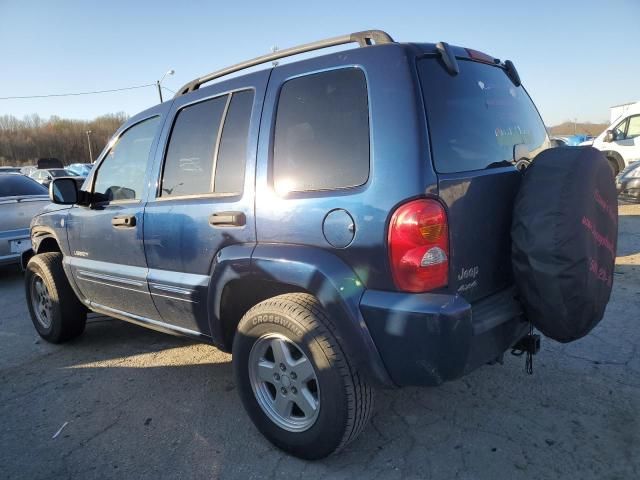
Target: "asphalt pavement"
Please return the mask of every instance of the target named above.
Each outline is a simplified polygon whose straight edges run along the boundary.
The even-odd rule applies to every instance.
[[[640,206],[623,206],[620,210],[619,250],[612,298],[602,323],[587,338],[565,345],[544,339],[541,353],[535,357],[533,376],[524,373],[524,359],[506,355],[504,365],[486,366],[460,380],[437,387],[378,391],[374,418],[358,440],[341,453],[321,461],[305,462],[289,456],[272,447],[255,429],[244,412],[234,385],[230,357],[213,347],[162,334],[105,317],[92,316],[83,337],[62,346],[51,345],[39,339],[31,323],[24,298],[22,274],[16,269],[0,268],[0,478],[53,479],[275,478],[458,479],[640,479]]]

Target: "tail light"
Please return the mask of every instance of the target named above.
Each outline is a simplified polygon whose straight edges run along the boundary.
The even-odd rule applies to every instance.
[[[449,239],[447,218],[444,208],[438,201],[430,199],[422,199],[409,202],[399,207],[392,216],[389,229],[388,240],[391,270],[396,287],[400,290],[411,292],[424,292],[446,286],[448,282],[449,258]]]

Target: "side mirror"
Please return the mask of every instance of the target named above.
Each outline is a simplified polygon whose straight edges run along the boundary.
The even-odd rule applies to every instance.
[[[615,140],[615,135],[613,131],[614,130],[607,130],[605,135],[604,140],[605,142],[609,143]]]
[[[72,205],[78,203],[78,186],[76,180],[70,177],[63,177],[59,178],[54,178],[51,182],[49,188],[49,196],[52,203],[63,205]]]

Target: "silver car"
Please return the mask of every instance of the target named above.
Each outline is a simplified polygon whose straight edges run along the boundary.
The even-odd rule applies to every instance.
[[[46,188],[30,178],[20,174],[10,173],[1,173],[0,178],[0,265],[15,264],[20,263],[22,252],[31,248],[30,235],[29,231],[31,219],[49,203],[48,192]]]

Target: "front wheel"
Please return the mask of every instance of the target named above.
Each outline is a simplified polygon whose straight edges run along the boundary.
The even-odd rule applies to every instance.
[[[27,264],[25,275],[25,290],[28,306],[33,323],[39,335],[44,339],[52,343],[61,343],[76,337],[83,333],[85,328],[87,311],[79,300],[70,286],[62,265],[62,254],[58,252],[50,252],[33,256]]]
[[[620,170],[617,161],[614,159],[609,157],[607,160],[610,168],[614,177],[615,177],[619,174]]]
[[[285,294],[262,302],[247,312],[240,322],[233,344],[233,365],[238,389],[245,408],[257,428],[276,446],[296,456],[306,459],[319,459],[337,451],[356,438],[368,421],[372,410],[373,392],[353,367],[334,333],[335,327],[314,297],[307,294]]]

